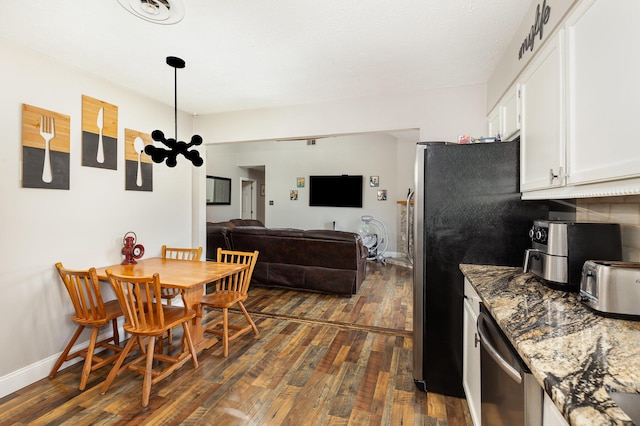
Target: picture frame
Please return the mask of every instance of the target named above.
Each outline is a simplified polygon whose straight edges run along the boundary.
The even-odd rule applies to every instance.
[[[372,187],[379,187],[379,176],[370,176],[369,181],[369,186]]]
[[[222,177],[206,175],[206,199],[207,205],[231,205],[231,179]]]
[[[294,201],[298,200],[298,191],[296,190],[291,190],[290,193],[290,200]]]
[[[381,190],[378,190],[377,193],[377,200],[380,201],[386,201],[387,199],[387,190],[385,189]]]
[[[304,188],[305,184],[305,178],[303,177],[298,177],[296,180],[297,187],[300,188]]]

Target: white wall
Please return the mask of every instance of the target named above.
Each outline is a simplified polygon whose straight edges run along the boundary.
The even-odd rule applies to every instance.
[[[155,103],[140,95],[125,91],[102,80],[60,65],[53,60],[0,40],[0,56],[6,58],[0,71],[0,128],[2,132],[2,149],[0,153],[1,229],[1,255],[0,292],[3,296],[3,306],[0,310],[0,340],[3,345],[0,366],[0,397],[47,375],[55,360],[76,328],[70,318],[72,307],[53,265],[60,260],[66,266],[79,269],[118,263],[122,260],[120,251],[123,235],[128,231],[134,231],[146,250],[145,257],[159,256],[161,244],[191,245],[193,224],[192,194],[194,167],[182,160],[173,170],[164,165],[153,165],[153,192],[124,191],[124,127],[150,133],[155,128],[173,130],[173,106]],[[70,190],[56,190],[21,188],[21,108],[24,103],[69,115],[71,119]],[[119,106],[118,170],[106,170],[81,166],[81,105],[84,94]],[[181,115],[178,128],[186,133],[192,131],[192,119],[187,115]]]
[[[434,90],[386,96],[382,96],[260,110],[239,111],[200,116],[195,123],[195,130],[204,137],[206,143],[271,140],[326,135],[339,135],[410,129],[419,129],[421,141],[438,140],[457,141],[458,134],[467,133],[481,137],[486,130],[486,107],[485,84]]]

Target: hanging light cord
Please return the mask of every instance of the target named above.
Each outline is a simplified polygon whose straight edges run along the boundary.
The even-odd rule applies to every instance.
[[[178,141],[177,134],[177,67],[174,67],[174,123],[175,137],[175,141]]]

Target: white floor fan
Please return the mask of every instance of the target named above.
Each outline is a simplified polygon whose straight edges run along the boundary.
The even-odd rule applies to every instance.
[[[368,252],[367,260],[377,261],[386,264],[386,258],[384,255],[388,245],[388,234],[386,226],[383,222],[369,215],[363,215],[361,218],[362,222],[358,232],[363,241],[363,245],[367,248]]]

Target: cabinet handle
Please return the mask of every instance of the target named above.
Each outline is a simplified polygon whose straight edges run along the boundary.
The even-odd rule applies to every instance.
[[[558,173],[559,174],[555,174],[553,169],[550,169],[549,179],[549,183],[552,184],[555,178],[556,179],[563,179],[568,176],[564,175],[566,174],[563,174],[563,168],[559,166]]]

